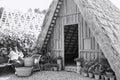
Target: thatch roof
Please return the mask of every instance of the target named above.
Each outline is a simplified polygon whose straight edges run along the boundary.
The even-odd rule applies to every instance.
[[[118,80],[120,80],[120,75],[119,77],[120,73],[120,10],[115,7],[109,0],[75,0],[75,2],[77,5],[79,9],[82,14],[82,15],[89,24],[89,27],[93,33],[93,34],[101,48],[104,53],[105,56],[108,60],[112,68],[115,72]]]
[[[78,7],[83,17],[87,22],[89,25],[89,27],[94,36],[96,40],[100,46],[102,50],[103,51],[105,56],[108,60],[112,68],[115,72],[117,77],[117,80],[120,80],[120,75],[119,77],[120,73],[120,10],[115,7],[109,0],[74,0],[74,1]],[[40,35],[40,39],[39,40],[41,45],[41,47],[43,43],[46,35],[47,33],[48,27],[50,27],[50,22],[49,20],[45,23],[47,24],[42,26],[44,26],[44,28],[42,32],[44,32]],[[48,10],[50,10],[49,16],[50,14],[49,18],[51,20],[53,16],[51,15],[54,14],[55,8],[56,5],[57,7],[57,2],[60,0],[54,0],[52,1],[56,3],[52,3],[53,6]],[[46,34],[43,33],[47,32],[46,33]],[[43,36],[44,34],[44,38]]]

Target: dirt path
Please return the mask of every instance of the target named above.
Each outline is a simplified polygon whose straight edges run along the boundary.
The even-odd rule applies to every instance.
[[[93,80],[95,79],[91,79],[84,77],[83,77],[79,74],[72,72],[68,72],[62,71],[58,72],[48,71],[42,71],[40,72],[36,72],[31,75],[32,76],[26,77],[17,77],[17,76],[13,74],[5,75],[7,76],[2,76],[1,75],[0,80]]]

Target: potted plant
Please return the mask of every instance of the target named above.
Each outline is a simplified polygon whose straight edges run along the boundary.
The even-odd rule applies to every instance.
[[[100,72],[94,72],[94,75],[95,79],[99,80],[100,78],[100,74],[101,76]]]
[[[115,80],[115,76],[109,76],[105,75],[104,78],[105,76],[105,80]]]
[[[109,67],[109,69],[108,67],[105,71],[106,76],[105,74],[105,80],[109,80],[107,79],[111,80],[115,80],[115,78],[113,70]]]
[[[57,64],[61,64],[62,62],[62,58],[63,57],[59,56],[55,59],[57,59]]]
[[[77,58],[73,60],[76,61],[76,65],[79,66],[83,65],[82,64],[83,61],[84,63],[84,59],[82,58]]]
[[[111,68],[107,68],[105,72],[107,76],[113,76],[113,72]]]
[[[94,74],[95,79],[99,80],[101,75],[101,72],[99,68],[97,67],[95,67]]]
[[[25,66],[29,67],[34,65],[34,60],[31,54],[27,55],[24,59],[24,66]]]
[[[49,63],[45,63],[43,66],[43,70],[48,71],[52,70],[51,69],[51,64]]]
[[[52,67],[51,67],[53,71],[57,71],[59,66],[57,65],[59,64],[52,64]]]
[[[81,72],[81,68],[83,68],[81,66],[77,66],[76,72],[79,73]]]
[[[92,71],[89,71],[88,74],[90,78],[94,78],[92,77],[94,76]]]
[[[115,76],[111,76],[110,75],[109,80],[115,80]]]
[[[88,70],[85,66],[83,69],[82,67],[82,75],[85,77],[89,76],[88,75]]]
[[[45,69],[43,70],[50,71],[57,71],[58,69],[58,65],[57,64],[47,63],[45,64],[44,64],[43,68]]]
[[[93,78],[94,74],[93,73],[93,68],[91,68],[93,67],[89,68],[88,73],[89,77],[92,78]]]
[[[87,61],[86,67],[88,67],[88,74],[90,78],[93,78],[94,75],[93,72],[96,65],[96,60],[92,60],[88,62]]]
[[[55,59],[57,59],[57,63],[59,67],[58,68],[59,71],[62,70],[62,58],[63,57],[59,56]]]
[[[83,58],[75,58],[74,61],[76,61],[77,69],[77,73],[80,73],[81,67],[84,60]]]

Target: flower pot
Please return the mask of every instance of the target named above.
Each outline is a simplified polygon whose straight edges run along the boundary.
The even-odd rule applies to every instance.
[[[80,73],[81,69],[81,66],[77,66],[77,71],[75,72]]]
[[[57,71],[57,67],[52,67],[53,72],[54,71]]]
[[[104,76],[105,80],[109,80],[108,76]]]
[[[88,73],[86,72],[82,72],[82,75],[85,77],[89,76],[88,75]]]
[[[101,75],[101,80],[102,80],[106,79],[103,77],[106,75]]]
[[[106,72],[106,75],[109,76],[113,76],[113,73],[111,72]]]
[[[76,60],[76,65],[79,66],[81,66],[81,62],[77,61]]]
[[[30,76],[32,72],[33,68],[31,67],[16,67],[15,70],[16,70],[15,74],[18,76]]]
[[[31,67],[29,66],[33,66],[34,62],[34,59],[31,57],[27,57],[25,58],[24,59],[24,66]]]
[[[57,59],[57,64],[62,64],[62,60],[61,59]]]
[[[115,76],[112,76],[108,79],[111,80],[115,80]]]
[[[100,79],[100,75],[96,74],[94,76],[96,80],[99,80]]]
[[[59,71],[62,70],[62,59],[57,59],[58,69]]]
[[[90,78],[93,78],[93,73],[88,73]]]

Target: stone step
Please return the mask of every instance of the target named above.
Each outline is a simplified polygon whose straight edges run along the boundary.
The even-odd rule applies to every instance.
[[[76,72],[77,72],[77,67],[75,66],[65,66],[65,71]]]

